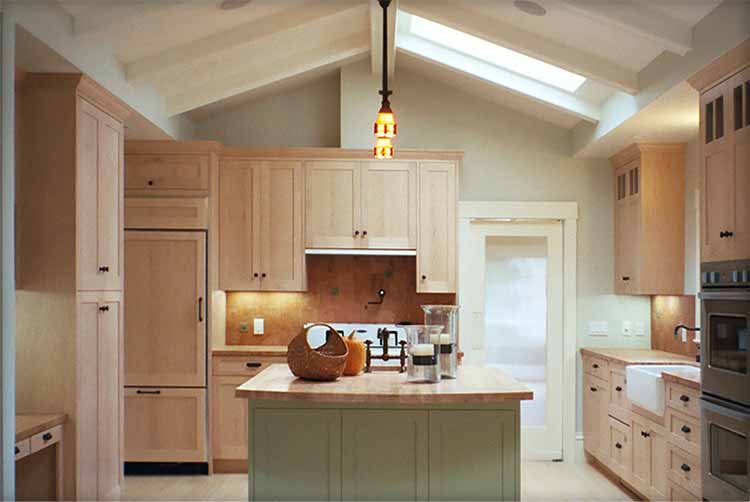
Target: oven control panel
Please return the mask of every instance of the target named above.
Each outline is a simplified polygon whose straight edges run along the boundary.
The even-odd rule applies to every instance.
[[[702,288],[712,289],[715,288],[750,288],[750,260],[704,263],[701,266],[701,282]]]

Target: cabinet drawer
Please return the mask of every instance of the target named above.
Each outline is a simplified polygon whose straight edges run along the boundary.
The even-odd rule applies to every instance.
[[[699,419],[700,413],[699,392],[681,385],[669,383],[666,390],[667,396],[667,402],[668,406],[688,415]]]
[[[592,356],[583,356],[584,373],[597,377],[609,383],[609,361],[603,358]]]
[[[125,201],[125,228],[132,229],[206,229],[208,220],[207,198],[179,198],[173,197],[155,198],[127,197]]]
[[[701,466],[698,458],[675,446],[670,443],[669,448],[667,471],[670,480],[678,484],[686,490],[692,493],[702,493],[701,484]]]
[[[689,453],[696,456],[700,456],[700,425],[699,420],[677,411],[668,408],[666,417],[667,423],[667,428],[670,434],[670,442],[673,443]]]
[[[15,461],[25,457],[31,453],[30,439],[28,438],[15,443]]]
[[[57,443],[62,439],[62,426],[59,425],[52,428],[34,435],[30,439],[30,443],[31,453],[35,453],[47,447]]]
[[[207,462],[206,399],[206,389],[148,388],[125,388],[125,426],[124,430],[125,456],[124,460],[131,462]]]
[[[213,356],[213,366],[212,371],[213,375],[240,376],[254,376],[272,364],[286,364],[286,356],[270,356],[234,355],[232,356]]]
[[[125,156],[125,189],[130,190],[175,190],[208,191],[209,183],[209,156],[187,155],[147,155],[131,154]]]
[[[673,481],[669,480],[668,483],[668,495],[667,500],[674,502],[698,502],[702,500],[702,498],[691,493],[686,490],[681,486]]]

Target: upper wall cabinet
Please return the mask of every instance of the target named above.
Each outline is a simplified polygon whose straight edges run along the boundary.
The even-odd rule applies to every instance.
[[[637,143],[610,159],[614,167],[615,220],[615,293],[620,294],[645,295],[668,294],[676,295],[684,293],[684,144],[645,145]]]
[[[391,161],[310,161],[305,164],[306,188],[306,248],[379,249],[415,249],[417,236],[417,164],[413,162]]]
[[[457,175],[455,162],[422,162],[419,167],[419,191],[417,273],[417,293],[452,293],[456,291],[456,237],[457,217],[456,213],[457,201]]]
[[[220,162],[218,211],[219,217],[219,288],[226,290],[300,291],[304,289],[304,253],[302,231],[302,169],[300,161],[233,159],[224,159]]]

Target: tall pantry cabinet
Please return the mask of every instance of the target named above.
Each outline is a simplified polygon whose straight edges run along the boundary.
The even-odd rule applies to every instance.
[[[65,427],[64,498],[90,500],[117,498],[122,480],[122,399],[123,173],[123,122],[130,109],[86,76],[75,74],[27,74],[17,88],[16,199],[17,411],[21,413],[64,411],[69,419]]]

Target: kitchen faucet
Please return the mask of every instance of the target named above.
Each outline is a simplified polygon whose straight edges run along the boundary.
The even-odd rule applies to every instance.
[[[700,327],[690,327],[683,324],[680,324],[674,327],[674,338],[678,338],[680,329],[684,329],[685,331],[698,332],[702,331]],[[698,348],[698,352],[696,355],[696,362],[700,362],[700,341],[694,341],[694,342]]]

